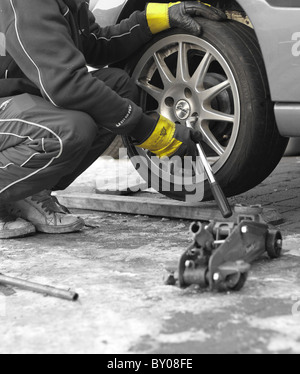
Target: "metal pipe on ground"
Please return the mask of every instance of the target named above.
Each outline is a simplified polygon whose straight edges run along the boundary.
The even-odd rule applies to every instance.
[[[0,285],[9,286],[18,288],[38,293],[45,295],[54,297],[70,301],[77,301],[79,297],[78,294],[69,290],[68,291],[56,288],[49,286],[39,284],[16,278],[11,277],[0,274]]]

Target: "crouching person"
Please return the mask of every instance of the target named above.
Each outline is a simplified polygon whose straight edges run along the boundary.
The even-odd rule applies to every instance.
[[[65,189],[97,159],[107,149],[117,134],[131,136],[137,144],[160,157],[196,155],[196,148],[192,138],[192,130],[169,121],[158,114],[146,115],[138,105],[139,99],[138,89],[127,74],[121,70],[101,67],[127,58],[143,45],[151,40],[153,35],[172,27],[180,27],[196,35],[200,35],[201,27],[192,16],[202,16],[218,21],[225,18],[224,14],[216,9],[199,2],[192,2],[164,4],[149,4],[144,12],[136,12],[128,19],[115,26],[101,28],[96,22],[86,0],[0,0],[0,31],[5,38],[7,54],[0,58],[0,238],[14,238],[28,235],[37,231],[45,233],[65,233],[77,231],[83,228],[84,222],[81,218],[73,215],[51,195],[52,191]],[[87,65],[99,68],[93,73],[88,72]]]

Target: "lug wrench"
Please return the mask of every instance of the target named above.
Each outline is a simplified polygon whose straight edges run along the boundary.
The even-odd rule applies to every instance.
[[[209,184],[213,195],[216,202],[224,218],[230,218],[233,214],[232,210],[226,197],[221,187],[217,181],[200,143],[201,142],[197,142],[197,148],[198,152],[205,171],[207,175]],[[193,129],[193,124],[197,123],[198,119],[197,117],[190,117],[186,122],[186,126]]]

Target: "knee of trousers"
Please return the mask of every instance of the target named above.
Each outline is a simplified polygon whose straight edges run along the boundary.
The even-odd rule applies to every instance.
[[[140,98],[139,90],[133,79],[129,75],[126,71],[116,68],[108,68],[109,74],[104,81],[111,88],[116,92],[122,97],[127,98],[134,102],[135,104],[139,104]],[[98,71],[93,74],[99,79],[103,79],[103,70]]]
[[[64,123],[61,127],[60,135],[62,140],[64,152],[63,151],[63,156],[72,157],[70,156],[80,154],[83,152],[87,152],[91,147],[97,136],[98,132],[97,126],[91,116],[85,113],[81,112],[71,111],[67,111],[64,119]]]

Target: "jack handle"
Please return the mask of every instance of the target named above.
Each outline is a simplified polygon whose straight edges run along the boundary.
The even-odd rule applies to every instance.
[[[213,195],[218,207],[224,218],[230,218],[233,214],[232,210],[226,197],[221,187],[217,181],[210,165],[203,150],[200,141],[196,140],[197,149],[202,163],[205,171],[207,175],[209,184]],[[191,117],[185,122],[188,128],[194,129],[193,124],[197,123],[198,119],[197,117]]]

